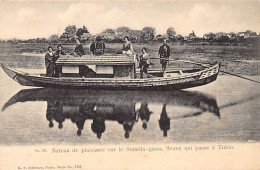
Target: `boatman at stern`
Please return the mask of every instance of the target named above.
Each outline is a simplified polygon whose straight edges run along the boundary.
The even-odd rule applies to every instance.
[[[164,75],[165,72],[167,63],[168,63],[170,55],[170,48],[167,44],[167,39],[165,39],[167,38],[163,39],[163,44],[159,49],[159,50],[158,54],[160,58],[160,62],[162,65],[162,70]]]

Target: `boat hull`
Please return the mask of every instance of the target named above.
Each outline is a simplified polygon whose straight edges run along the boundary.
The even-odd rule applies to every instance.
[[[102,78],[70,78],[66,77],[62,78],[48,77],[37,75],[32,75],[18,71],[3,65],[2,66],[3,69],[9,76],[20,84],[26,86],[44,87],[59,88],[77,88],[90,89],[101,90],[99,89],[106,90],[176,90],[189,88],[193,87],[200,86],[210,83],[216,80],[219,70],[220,64],[216,64],[203,70],[184,75],[181,75],[173,77],[161,77],[141,79],[136,79]]]

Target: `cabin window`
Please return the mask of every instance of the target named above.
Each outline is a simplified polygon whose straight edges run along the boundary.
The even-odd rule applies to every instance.
[[[113,66],[96,66],[96,73],[99,74],[113,74],[114,73],[113,68]]]
[[[62,73],[79,73],[79,67],[77,66],[62,66]]]

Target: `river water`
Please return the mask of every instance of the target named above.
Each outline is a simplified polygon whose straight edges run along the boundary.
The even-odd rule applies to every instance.
[[[0,73],[0,89],[1,93],[0,100],[1,111],[0,118],[0,145],[21,145],[44,144],[115,144],[140,143],[151,144],[198,142],[235,142],[260,141],[260,108],[259,104],[260,98],[260,89],[259,84],[231,76],[219,76],[217,80],[210,84],[203,86],[180,91],[153,92],[121,91],[101,91],[52,89],[25,87],[21,86],[6,75],[1,68]],[[252,76],[251,79],[260,80],[260,76]]]

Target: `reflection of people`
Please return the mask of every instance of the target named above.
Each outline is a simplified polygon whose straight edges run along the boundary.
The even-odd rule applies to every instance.
[[[54,101],[53,111],[55,112],[55,117],[54,115],[55,121],[56,121],[60,124],[58,125],[59,129],[62,129],[63,127],[63,121],[65,121],[65,117],[63,113],[62,112],[62,104],[58,101]]]
[[[150,117],[150,114],[151,116],[152,112],[150,112],[148,108],[148,104],[146,103],[141,103],[141,106],[139,110],[140,117],[143,123],[142,126],[144,129],[147,129],[147,125],[149,121]]]
[[[93,123],[91,124],[91,128],[93,132],[97,134],[97,138],[98,138],[100,139],[102,134],[105,130],[105,119],[103,115],[98,115],[100,116],[95,116],[93,120]]]
[[[118,123],[123,124],[123,127],[125,131],[125,138],[129,138],[129,134],[132,130],[134,124],[136,120],[135,104],[131,102],[127,101],[123,101],[119,104],[115,104],[114,109],[115,114],[118,115],[117,119]]]
[[[62,112],[62,106],[60,102],[58,101],[47,101],[47,106],[46,117],[49,122],[49,127],[51,128],[53,127],[53,123],[52,121],[54,120],[58,122],[59,123],[58,127],[61,129],[63,127],[62,123],[65,119],[65,117]]]
[[[160,58],[160,62],[162,65],[162,69],[163,73],[165,72],[166,68],[166,66],[168,62],[170,55],[170,48],[167,44],[167,40],[165,39],[163,40],[163,44],[159,49],[159,50],[158,54]]]
[[[93,56],[94,55],[100,55],[104,54],[105,45],[102,41],[101,43],[101,39],[99,35],[95,40],[90,46],[90,50]]]
[[[125,138],[129,139],[127,138],[129,138],[129,134],[132,130],[134,123],[134,121],[126,121],[122,123],[124,124],[123,125],[125,132]]]
[[[71,120],[75,121],[76,124],[78,129],[77,131],[77,135],[79,136],[81,135],[81,131],[83,130],[85,122],[87,118],[83,111],[82,106],[81,104],[79,107],[79,112],[78,114],[74,114],[73,118]]]
[[[167,115],[166,108],[166,104],[164,104],[163,107],[159,122],[160,129],[163,130],[163,136],[166,137],[167,137],[167,132],[170,128],[170,119]]]
[[[54,59],[53,50],[53,49],[50,45],[48,48],[48,51],[45,56],[46,73],[46,76],[49,77],[53,77],[54,75],[54,62],[53,57]]]
[[[62,47],[63,46],[59,45],[58,44],[56,52],[54,54],[54,63],[55,73],[55,77],[59,77],[59,75],[61,72],[61,67],[56,65],[57,64],[55,64],[58,59],[59,59],[61,55],[66,55],[64,51],[63,52]]]
[[[79,114],[75,115],[74,115],[73,119],[70,119],[74,122],[75,122],[78,128],[77,135],[79,136],[81,135],[81,131],[83,130],[85,122],[88,117],[88,116],[93,114],[93,110],[95,106],[94,104],[85,104],[83,101],[83,103],[79,105]]]
[[[142,55],[140,57],[140,61],[139,65],[140,71],[140,78],[147,78],[149,65],[150,65],[150,59],[148,54],[147,53],[147,49],[148,48],[144,47],[142,49]]]
[[[81,56],[85,55],[85,54],[82,44],[81,45],[80,40],[78,37],[76,40],[76,46],[74,50],[74,54],[75,52],[78,56],[82,57]]]
[[[52,101],[47,101],[47,107],[46,114],[46,118],[49,122],[49,127],[52,128],[54,124],[53,123],[55,113],[55,109],[53,109],[54,107],[54,102]]]

